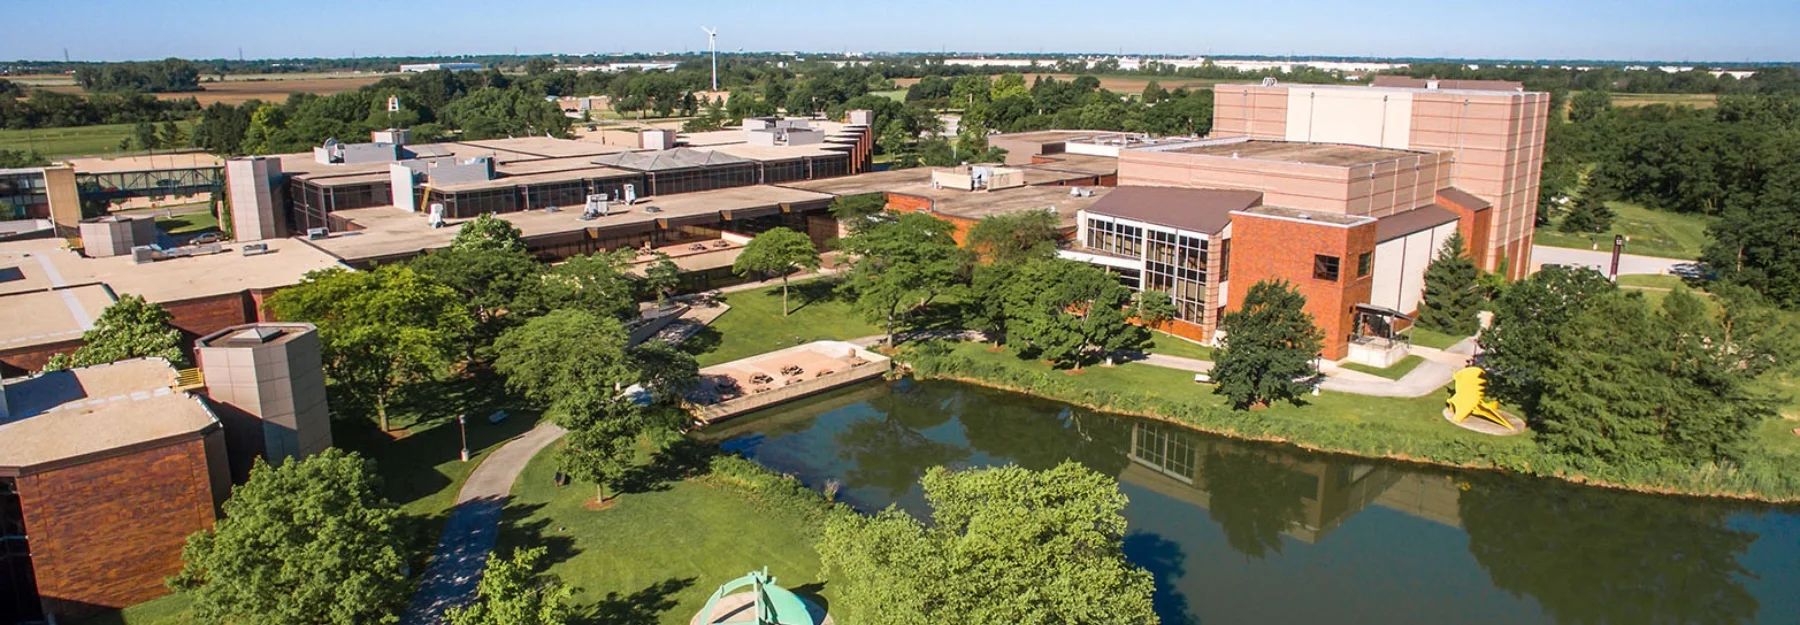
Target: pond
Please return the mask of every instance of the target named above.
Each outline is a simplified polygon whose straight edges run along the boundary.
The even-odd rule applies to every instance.
[[[1156,576],[1156,608],[1164,624],[1311,623],[1560,623],[1800,623],[1800,509],[1632,494],[1475,472],[1453,472],[1234,441],[1152,421],[1090,411],[1047,400],[956,383],[900,381],[857,385],[710,428],[707,437],[819,489],[831,479],[841,482],[840,499],[867,511],[895,505],[917,515],[929,514],[917,481],[931,466],[972,467],[1011,464],[1042,470],[1070,458],[1117,479],[1128,498],[1126,555]]]

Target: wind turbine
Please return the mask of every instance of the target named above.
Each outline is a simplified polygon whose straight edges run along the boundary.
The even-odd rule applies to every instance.
[[[718,91],[717,67],[716,36],[717,32],[716,28],[712,28],[702,27],[702,30],[708,34],[709,38],[709,50],[711,54],[712,66],[712,74],[711,91]]]

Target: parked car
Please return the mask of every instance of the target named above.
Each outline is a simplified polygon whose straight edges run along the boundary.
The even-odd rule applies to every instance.
[[[223,242],[224,238],[223,234],[218,232],[207,232],[189,239],[188,243],[192,245],[203,245]]]

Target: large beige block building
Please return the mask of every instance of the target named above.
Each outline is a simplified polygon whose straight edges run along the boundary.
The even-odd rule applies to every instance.
[[[1510,278],[1520,278],[1528,273],[1550,97],[1547,93],[1523,91],[1521,84],[1501,81],[1445,81],[1383,76],[1369,86],[1290,85],[1273,82],[1216,86],[1213,136],[1301,142],[1348,144],[1395,149],[1449,153],[1449,178],[1460,189],[1493,206],[1486,240],[1470,242],[1484,270],[1496,271],[1504,267]]]

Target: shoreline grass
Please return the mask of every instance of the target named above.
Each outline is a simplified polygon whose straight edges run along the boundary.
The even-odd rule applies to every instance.
[[[1688,467],[1668,464],[1622,467],[1560,456],[1539,448],[1532,433],[1506,437],[1485,436],[1448,424],[1441,415],[1443,397],[1434,394],[1418,398],[1383,398],[1327,392],[1303,399],[1304,405],[1277,404],[1261,410],[1234,411],[1208,386],[1194,384],[1186,373],[1137,364],[1090,368],[1078,374],[1054,370],[1039,361],[1021,360],[1008,351],[994,352],[981,345],[936,343],[911,347],[901,358],[917,378],[958,381],[1047,398],[1105,412],[1156,419],[1231,438],[1287,444],[1304,450],[1461,469],[1500,471],[1636,492],[1782,503],[1800,502],[1800,437],[1781,437],[1781,428],[1767,423],[1758,428],[1743,466]],[[1777,419],[1779,425],[1790,428],[1800,423]]]

